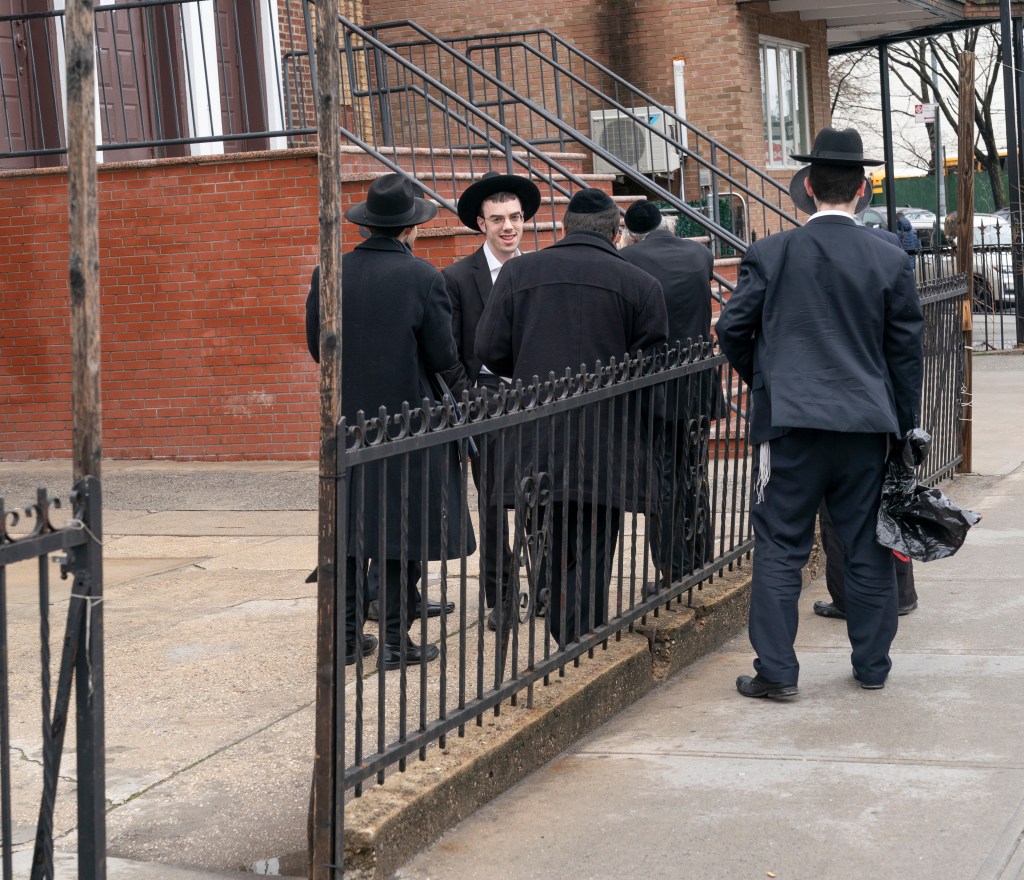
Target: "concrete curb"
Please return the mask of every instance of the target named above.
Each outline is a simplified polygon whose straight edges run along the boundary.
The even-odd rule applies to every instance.
[[[550,686],[535,686],[533,706],[527,708],[525,692],[516,706],[503,706],[499,717],[486,713],[480,726],[467,727],[464,738],[453,734],[444,750],[433,750],[426,762],[411,763],[406,772],[389,778],[386,784],[348,802],[345,808],[345,875],[362,880],[386,880],[414,854],[474,811],[509,788],[656,687],[663,679],[716,649],[745,626],[750,587],[749,565],[694,591],[692,607],[675,604],[649,617],[647,623],[584,660],[578,669],[568,666],[564,678],[552,677]]]

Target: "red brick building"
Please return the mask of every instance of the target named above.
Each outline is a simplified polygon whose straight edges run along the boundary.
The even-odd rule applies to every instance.
[[[117,12],[115,7],[97,7],[99,171],[104,449],[108,458],[299,459],[316,456],[316,371],[305,350],[301,314],[317,247],[317,176],[307,23],[298,0],[205,0],[193,5]],[[493,32],[550,30],[710,136],[699,159],[683,156],[682,171],[663,171],[660,183],[690,201],[702,189],[702,161],[722,164],[726,149],[782,182],[794,173],[789,153],[800,150],[829,119],[828,46],[998,16],[998,6],[946,0],[882,0],[841,6],[832,0],[538,0],[528,5],[419,0],[411,7],[391,0],[346,0],[343,12],[355,23],[411,18],[444,39]],[[63,131],[60,14],[48,0],[0,0],[0,270],[4,327],[0,358],[0,459],[64,457],[70,455],[70,397],[67,283],[67,181],[61,166]],[[458,146],[480,128],[506,141],[531,169],[541,161],[528,150],[556,155],[559,168],[589,184],[636,193],[637,181],[612,172],[596,176],[589,153],[547,120],[540,137],[508,99],[489,103],[446,61],[453,96],[435,88],[417,111],[391,114],[393,130],[380,133],[377,114],[386,100],[398,108],[416,88],[381,89],[381,70],[356,49],[345,56],[346,127],[448,200],[497,158]],[[585,138],[594,116],[590,103],[581,110],[556,102],[554,79],[507,71],[500,74]],[[435,265],[444,265],[477,245],[444,210],[416,246]],[[344,148],[344,199],[360,200],[370,178],[389,169],[355,145]],[[443,103],[464,120],[462,133],[442,140],[434,115]],[[536,241],[550,241],[564,198],[554,187]],[[448,150],[444,169],[424,151],[431,142]],[[745,234],[758,231],[756,212],[747,207]],[[343,245],[354,245],[353,229],[345,229]],[[398,50],[414,63],[418,48]],[[405,33],[383,32],[385,43]]]

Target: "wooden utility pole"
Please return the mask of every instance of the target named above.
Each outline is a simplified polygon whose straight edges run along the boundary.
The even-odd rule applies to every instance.
[[[974,294],[973,253],[975,105],[975,55],[971,51],[960,54],[959,71],[958,184],[957,272],[967,272],[967,293],[963,307],[962,320],[965,354],[964,393],[962,408],[962,459],[960,470],[965,473],[972,470],[972,433],[973,406],[972,389],[973,321],[972,310]]]
[[[65,9],[69,214],[69,274],[71,339],[73,480],[79,496],[74,507],[89,536],[89,543],[73,552],[74,576],[71,612],[83,614],[82,637],[75,657],[78,835],[78,876],[84,880],[103,880],[106,876],[105,845],[105,761],[103,643],[102,498],[100,484],[102,453],[100,379],[100,301],[95,119],[95,33],[94,6],[91,0],[67,0]]]
[[[86,476],[99,477],[102,457],[100,392],[100,329],[98,227],[94,90],[94,22],[93,3],[80,0],[68,0],[65,13],[66,27],[67,101],[70,268],[73,434],[73,474],[75,483]]]
[[[338,561],[336,557],[336,528],[338,509],[338,453],[337,424],[341,410],[341,314],[340,211],[341,193],[340,160],[340,62],[338,32],[338,0],[317,0],[315,52],[317,68],[317,106],[319,185],[320,399],[317,656],[315,753],[311,811],[312,847],[310,880],[327,880],[343,874],[343,797],[338,794],[336,750],[343,747],[344,709],[338,659],[345,646],[337,642],[337,622],[344,609],[337,608]]]

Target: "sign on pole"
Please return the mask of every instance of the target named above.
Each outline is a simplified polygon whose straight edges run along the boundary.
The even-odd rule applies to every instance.
[[[935,119],[937,104],[933,103],[919,103],[914,105],[915,122],[919,123],[934,123]]]

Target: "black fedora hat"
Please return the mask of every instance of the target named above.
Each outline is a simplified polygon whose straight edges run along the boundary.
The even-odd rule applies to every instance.
[[[812,214],[816,213],[818,209],[813,200],[807,193],[804,184],[810,172],[810,166],[806,166],[798,171],[790,181],[789,192],[791,198],[797,208],[805,213]],[[871,202],[873,193],[870,179],[864,178],[867,184],[864,194],[859,198],[854,212],[858,213],[866,208]]]
[[[491,171],[483,175],[479,180],[468,186],[459,198],[457,206],[458,216],[465,226],[476,232],[482,232],[477,223],[481,205],[486,199],[499,192],[510,192],[518,197],[526,220],[531,219],[536,213],[541,203],[541,193],[537,186],[527,178],[516,175],[502,174]]]
[[[370,185],[366,200],[351,207],[345,213],[346,219],[361,226],[390,227],[407,227],[417,225],[433,218],[438,210],[438,205],[416,195],[421,189],[412,179],[403,174],[389,173],[377,179]]]
[[[817,133],[810,155],[791,154],[791,158],[798,161],[844,167],[863,166],[875,166],[883,164],[884,160],[864,158],[863,145],[860,133],[851,127],[840,131],[826,126]]]

